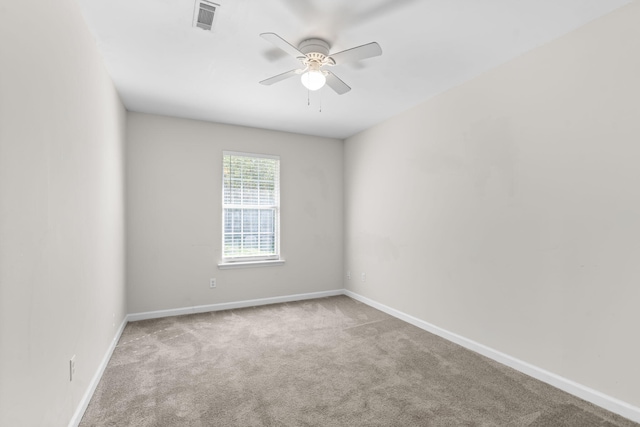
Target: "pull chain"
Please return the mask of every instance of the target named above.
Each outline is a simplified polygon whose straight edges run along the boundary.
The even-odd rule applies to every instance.
[[[323,112],[322,111],[322,90],[318,90],[317,92],[319,93],[319,113]],[[310,106],[310,89],[307,88],[307,105]]]

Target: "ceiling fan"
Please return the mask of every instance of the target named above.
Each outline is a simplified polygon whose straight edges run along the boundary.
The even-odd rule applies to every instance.
[[[338,94],[342,95],[352,89],[333,73],[325,68],[381,55],[382,50],[378,43],[373,42],[329,55],[330,47],[327,41],[317,38],[313,38],[302,41],[296,48],[281,37],[274,33],[263,33],[259,35],[282,50],[298,59],[302,64],[303,68],[291,70],[259,82],[264,85],[270,85],[300,74],[302,83],[309,90],[318,90],[326,84]]]

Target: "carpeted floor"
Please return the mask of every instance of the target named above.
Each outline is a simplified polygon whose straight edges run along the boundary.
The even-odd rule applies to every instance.
[[[81,426],[493,426],[634,426],[638,425],[349,298],[340,296],[300,302],[136,322],[128,324],[83,418]]]

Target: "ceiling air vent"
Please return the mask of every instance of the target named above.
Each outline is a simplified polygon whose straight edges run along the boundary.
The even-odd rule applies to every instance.
[[[196,0],[194,14],[194,27],[198,27],[208,31],[212,30],[215,17],[216,17],[220,5],[215,3],[210,2],[205,0]]]

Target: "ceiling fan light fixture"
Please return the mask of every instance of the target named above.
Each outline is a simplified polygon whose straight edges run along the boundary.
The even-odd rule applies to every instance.
[[[320,89],[324,86],[326,82],[326,78],[323,72],[319,70],[309,70],[301,75],[301,82],[308,90],[315,91]]]

